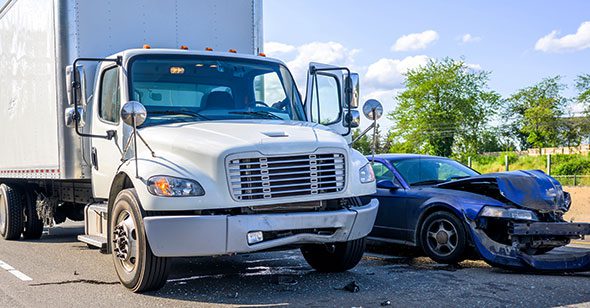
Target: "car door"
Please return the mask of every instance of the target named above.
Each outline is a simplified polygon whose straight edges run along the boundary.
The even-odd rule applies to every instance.
[[[369,236],[382,238],[398,242],[405,242],[411,239],[412,230],[409,230],[407,217],[409,208],[407,200],[408,192],[403,186],[392,169],[384,163],[379,161],[375,161],[372,166],[374,171],[377,182],[381,180],[391,180],[400,187],[397,189],[377,188],[376,197],[379,201],[379,210],[373,230]]]

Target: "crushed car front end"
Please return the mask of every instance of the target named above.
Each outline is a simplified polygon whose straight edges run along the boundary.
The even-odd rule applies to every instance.
[[[498,204],[483,206],[477,210],[465,211],[466,221],[470,231],[473,244],[483,259],[491,265],[506,268],[545,271],[590,271],[590,250],[565,247],[573,240],[583,239],[584,236],[590,234],[590,223],[566,222],[562,216],[568,211],[571,204],[571,199],[568,193],[564,192],[559,182],[541,171],[533,170],[489,174],[444,184],[442,188],[474,192],[498,200]]]

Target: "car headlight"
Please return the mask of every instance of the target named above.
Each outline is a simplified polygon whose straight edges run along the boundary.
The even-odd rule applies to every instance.
[[[359,174],[360,182],[363,183],[369,183],[375,181],[375,177],[374,172],[370,163],[368,163],[359,169]]]
[[[538,219],[537,215],[533,212],[529,210],[517,209],[512,208],[508,209],[499,207],[490,206],[486,206],[481,210],[480,215],[482,217],[486,217],[503,218],[519,220],[526,220],[537,221]]]
[[[157,196],[174,197],[203,196],[205,192],[201,185],[197,182],[192,180],[172,177],[168,176],[154,176],[148,179],[147,184],[148,191],[152,194]]]

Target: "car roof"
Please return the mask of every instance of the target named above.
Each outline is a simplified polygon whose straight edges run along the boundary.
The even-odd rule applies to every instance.
[[[449,159],[449,158],[437,156],[418,154],[401,153],[398,153],[394,154],[379,154],[375,155],[376,158],[387,159],[385,160],[394,161],[399,161],[408,159],[425,158],[447,159]],[[368,155],[366,156],[369,158],[372,156]]]

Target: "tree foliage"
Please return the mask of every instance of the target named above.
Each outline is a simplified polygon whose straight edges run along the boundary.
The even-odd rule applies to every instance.
[[[508,107],[506,116],[512,118],[512,127],[517,136],[520,141],[522,148],[534,147],[538,148],[554,146],[558,144],[559,133],[558,133],[560,126],[564,123],[560,120],[568,100],[561,94],[565,87],[560,76],[547,78],[536,84],[519,90],[508,98]]]
[[[444,156],[459,156],[477,152],[480,147],[489,141],[483,139],[486,135],[481,133],[487,130],[488,121],[493,114],[500,101],[500,96],[495,92],[488,89],[489,72],[472,70],[463,62],[448,58],[440,60],[430,60],[426,66],[408,71],[405,83],[406,89],[397,96],[398,105],[388,116],[395,122],[389,138],[392,144],[392,149],[406,150],[411,149],[415,152]]]
[[[590,74],[585,74],[577,77],[575,81],[575,86],[578,91],[578,95],[576,99],[579,103],[586,104],[587,108],[590,103]],[[588,108],[587,111],[588,113]]]

